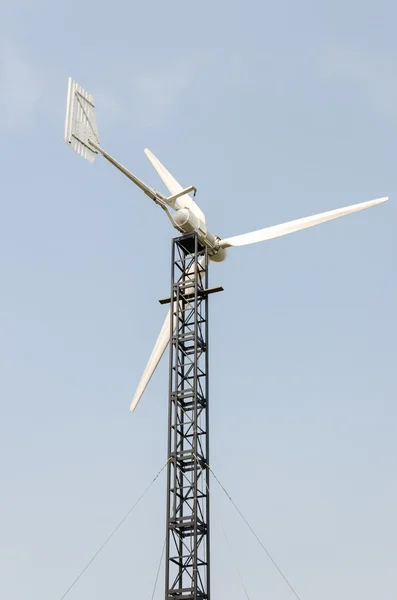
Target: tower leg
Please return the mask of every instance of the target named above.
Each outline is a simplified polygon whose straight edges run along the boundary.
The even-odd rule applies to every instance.
[[[165,600],[210,600],[209,470],[208,415],[208,295],[204,292],[208,287],[208,258],[206,249],[201,245],[196,233],[174,238],[172,247],[171,328],[169,387],[169,419],[167,493],[166,585]]]

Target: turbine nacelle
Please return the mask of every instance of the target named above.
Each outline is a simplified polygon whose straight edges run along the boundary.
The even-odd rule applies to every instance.
[[[226,257],[226,251],[220,247],[220,238],[209,232],[205,222],[201,219],[191,210],[187,208],[182,208],[177,210],[173,215],[173,220],[177,229],[184,233],[192,233],[196,232],[202,244],[207,247],[210,258],[216,262],[222,262]]]

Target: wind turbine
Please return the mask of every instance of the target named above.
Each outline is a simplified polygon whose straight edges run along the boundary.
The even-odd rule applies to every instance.
[[[123,166],[100,146],[96,118],[94,97],[86,92],[76,82],[69,78],[68,87],[65,129],[65,141],[80,155],[92,163],[99,153],[124,174],[163,210],[174,228],[182,234],[196,232],[201,243],[207,248],[209,259],[214,262],[222,262],[227,258],[227,248],[242,246],[266,241],[289,234],[387,202],[388,196],[337,209],[239,235],[222,238],[208,230],[204,213],[189,194],[193,192],[195,197],[196,189],[193,185],[184,189],[154,155],[149,149],[144,150],[147,157],[171,194],[166,196],[147,185]],[[170,311],[169,311],[132,400],[130,410],[134,411],[144,392],[169,342],[170,336]]]
[[[69,77],[64,139],[77,153],[92,163],[100,154],[124,174],[163,210],[173,227],[182,235],[173,239],[171,306],[132,400],[130,411],[135,409],[170,341],[169,433],[168,440],[167,493],[166,583],[165,600],[210,600],[209,471],[208,420],[208,321],[207,312],[208,294],[218,288],[208,289],[208,261],[221,262],[226,259],[228,248],[266,241],[311,227],[385,202],[388,198],[384,197],[235,236],[222,238],[208,229],[205,216],[195,201],[196,190],[194,186],[183,188],[152,153],[146,149],[145,154],[169,191],[168,197],[143,182],[100,147],[96,119],[94,98]]]

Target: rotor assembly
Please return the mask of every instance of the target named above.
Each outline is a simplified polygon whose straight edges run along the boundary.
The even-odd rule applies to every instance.
[[[168,407],[167,514],[166,565],[165,600],[210,600],[210,527],[209,478],[211,470],[209,459],[209,419],[208,302],[209,295],[222,290],[222,287],[208,288],[208,272],[210,262],[223,262],[227,256],[227,249],[267,241],[385,203],[389,198],[383,197],[230,237],[220,237],[209,229],[205,215],[196,202],[196,190],[194,186],[183,187],[148,149],[143,151],[168,190],[168,196],[143,182],[100,146],[94,97],[69,77],[67,98],[64,140],[78,154],[93,164],[100,154],[131,181],[163,211],[180,236],[173,239],[172,248],[170,297],[159,302],[170,306],[151,354],[133,395],[130,410],[135,411],[167,347],[170,346]]]

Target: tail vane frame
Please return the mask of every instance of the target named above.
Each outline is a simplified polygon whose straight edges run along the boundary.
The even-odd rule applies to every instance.
[[[91,141],[98,145],[99,141],[98,129],[96,120],[95,103],[93,96],[85,91],[82,87],[69,77],[67,99],[64,140],[69,145],[82,157],[93,163],[99,152],[89,144]]]

